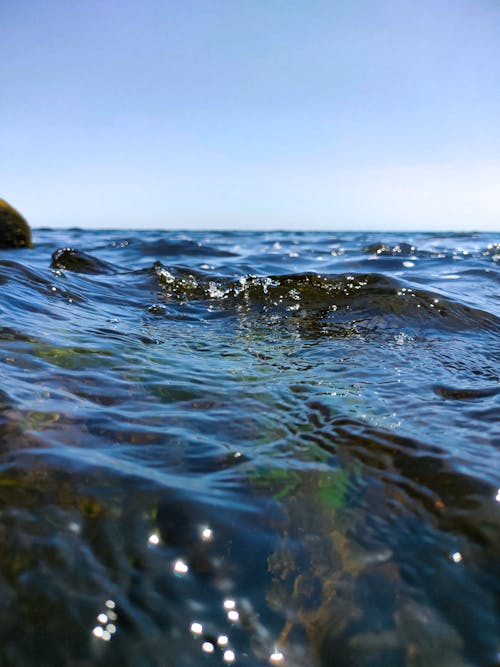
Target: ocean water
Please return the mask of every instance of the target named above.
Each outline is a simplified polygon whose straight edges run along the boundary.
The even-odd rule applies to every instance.
[[[500,374],[499,238],[484,234],[237,233],[96,231],[35,230],[33,250],[0,251],[0,667],[191,667],[215,665],[313,667],[492,667],[500,664]]]

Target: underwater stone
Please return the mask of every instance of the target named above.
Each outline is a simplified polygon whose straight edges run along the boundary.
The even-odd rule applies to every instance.
[[[30,227],[27,222],[20,213],[4,200],[0,198],[0,248],[13,248],[32,247],[32,240]]]

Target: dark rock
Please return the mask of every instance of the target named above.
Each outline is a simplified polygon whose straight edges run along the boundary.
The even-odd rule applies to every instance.
[[[120,269],[89,254],[72,248],[58,248],[52,255],[51,268],[68,271],[76,273],[89,274],[108,274],[117,273]]]
[[[4,200],[0,198],[0,248],[13,248],[32,247],[32,240],[30,227],[27,222],[18,211],[17,211]]]
[[[390,255],[394,256],[399,255],[416,255],[416,248],[408,243],[401,243],[393,246],[383,243],[374,243],[363,248],[363,252],[370,254],[385,255],[383,256]]]

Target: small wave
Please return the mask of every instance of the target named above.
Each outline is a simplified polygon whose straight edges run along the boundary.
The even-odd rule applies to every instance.
[[[53,269],[62,270],[85,274],[112,274],[123,270],[108,262],[105,262],[87,253],[71,248],[61,248],[53,252],[51,266]]]
[[[363,247],[363,253],[385,258],[392,257],[402,257],[426,259],[463,259],[467,258],[472,259],[490,258],[495,262],[500,261],[500,243],[491,243],[483,249],[471,248],[444,247],[429,249],[425,249],[406,242],[395,243],[377,242],[373,242]]]
[[[31,285],[45,293],[45,288],[50,285],[50,281],[43,271],[38,270],[17,262],[8,260],[0,260],[0,284],[5,284],[9,282],[16,283],[14,282]]]
[[[493,397],[500,394],[500,387],[467,388],[459,388],[436,384],[433,388],[436,394],[446,399],[461,400],[473,400]]]
[[[90,474],[100,471],[106,471],[117,478],[136,480],[136,485],[139,489],[141,481],[145,489],[159,488],[180,491],[188,494],[208,498],[213,502],[228,503],[237,501],[237,497],[230,494],[226,488],[218,488],[206,478],[195,475],[180,475],[178,471],[172,472],[161,470],[156,467],[146,465],[136,460],[129,460],[122,456],[118,456],[94,449],[89,449],[67,445],[60,447],[44,447],[41,443],[40,447],[18,450],[15,455],[15,469],[40,470],[42,466],[47,472],[51,470],[66,470],[71,469],[75,472]],[[244,504],[245,509],[249,508]]]
[[[144,254],[150,254],[156,257],[168,256],[171,257],[200,257],[205,258],[216,257],[220,258],[229,257],[238,257],[237,253],[207,244],[201,241],[197,242],[186,239],[176,241],[166,240],[161,238],[152,242],[146,241],[141,241],[138,245],[137,249]]]
[[[392,512],[401,513],[409,512],[426,520],[430,513],[438,523],[440,529],[453,534],[466,536],[481,546],[487,545],[492,550],[496,549],[499,514],[494,518],[492,511],[496,509],[493,502],[497,487],[475,475],[463,473],[444,448],[382,429],[342,415],[331,415],[325,405],[313,401],[308,405],[315,412],[318,425],[314,439],[315,444],[321,449],[340,458],[348,468],[354,469],[361,463],[366,473],[375,483],[377,502],[387,503]],[[365,501],[369,504],[374,500],[368,491]],[[386,493],[380,494],[379,484],[386,486]],[[379,506],[378,511],[385,515]],[[370,486],[366,479],[364,484]]]
[[[495,315],[436,293],[415,288],[408,283],[381,274],[323,275],[309,273],[262,277],[252,276],[241,277],[237,280],[225,278],[210,278],[193,271],[164,266],[158,262],[154,266],[154,272],[167,298],[181,301],[204,300],[240,308],[256,308],[262,311],[292,316],[299,316],[316,311],[328,318],[340,322],[358,322],[369,328],[371,324],[390,326],[389,315],[395,325],[411,323],[421,326],[457,329],[498,328],[499,320]]]

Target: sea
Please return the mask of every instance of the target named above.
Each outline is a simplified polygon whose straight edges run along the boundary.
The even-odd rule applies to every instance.
[[[224,232],[34,229],[34,249],[0,250],[0,667],[268,667],[494,667],[500,665],[500,244],[498,235],[480,233]]]

